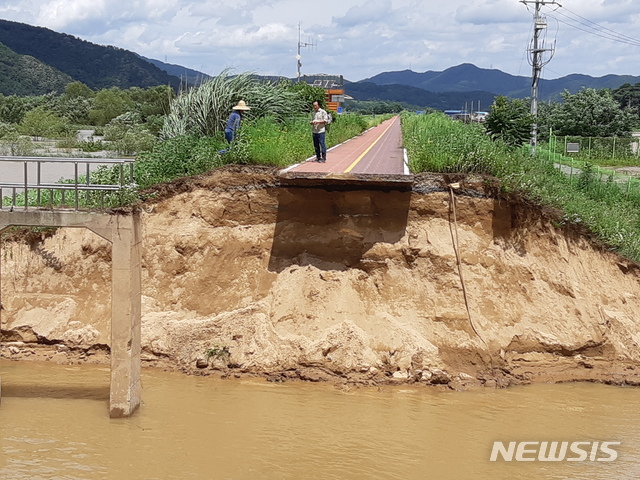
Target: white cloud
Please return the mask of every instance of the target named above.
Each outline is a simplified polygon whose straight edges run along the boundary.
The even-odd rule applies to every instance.
[[[514,74],[529,75],[529,67],[523,55],[531,34],[532,14],[519,0],[449,0],[442,2],[418,0],[326,0],[320,4],[300,0],[132,0],[4,0],[0,8],[2,18],[45,27],[96,43],[121,47],[149,57],[214,74],[229,66],[241,71],[294,76],[299,22],[302,29],[302,40],[316,42],[317,48],[302,47],[303,73],[337,73],[355,81],[385,71],[411,68],[416,71],[439,70],[466,62],[486,68],[493,67]],[[546,69],[548,78],[577,72],[600,76],[609,73],[640,75],[639,48],[612,42],[556,21],[552,17],[571,23],[562,13],[581,21],[579,16],[631,37],[640,31],[640,17],[634,0],[562,0],[564,7],[554,14],[550,6],[543,8],[549,15],[548,40],[558,39],[556,55]]]
[[[343,17],[334,17],[334,23],[340,27],[347,28],[355,26],[362,26],[372,23],[383,22],[393,13],[392,0],[368,0],[365,4],[352,6]]]
[[[55,30],[60,29],[65,30],[68,25],[76,23],[84,23],[91,19],[100,19],[105,17],[106,11],[104,0],[97,0],[94,2],[91,0],[79,0],[71,2],[63,0],[57,0],[41,5],[36,22],[39,24]]]
[[[466,2],[456,9],[456,20],[461,23],[469,23],[477,25],[491,25],[507,23],[519,24],[529,20],[530,18],[526,13],[524,6],[519,2],[511,0],[485,0],[481,2]]]

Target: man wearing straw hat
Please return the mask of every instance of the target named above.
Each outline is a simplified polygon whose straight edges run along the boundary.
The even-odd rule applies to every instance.
[[[232,108],[232,112],[228,118],[227,124],[225,130],[225,137],[228,143],[231,143],[236,135],[241,122],[243,112],[251,109],[246,104],[244,100],[240,100],[237,105]]]

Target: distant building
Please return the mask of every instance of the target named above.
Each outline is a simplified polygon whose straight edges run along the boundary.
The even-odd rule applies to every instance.
[[[308,84],[317,87],[325,88],[325,102],[328,110],[336,112],[342,112],[342,105],[345,101],[344,82],[342,75],[335,75],[317,74],[315,75],[302,75],[301,80]]]
[[[489,112],[479,111],[477,111],[472,114],[474,123],[475,122],[482,123],[486,121],[486,119],[489,114]]]
[[[489,112],[479,111],[474,112],[470,112],[463,110],[445,110],[444,113],[449,117],[453,119],[462,121],[466,123],[470,123],[474,122],[481,123],[485,122]]]

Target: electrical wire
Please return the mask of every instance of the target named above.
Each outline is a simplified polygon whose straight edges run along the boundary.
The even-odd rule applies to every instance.
[[[518,71],[518,75],[520,74],[522,69],[522,65],[524,64],[525,59],[527,59],[528,61],[529,44],[523,48],[523,53]],[[533,33],[533,25],[531,25],[530,28],[528,37],[531,37]],[[528,10],[528,5],[527,8]]]
[[[620,33],[591,21],[563,7],[563,10],[558,9],[546,14],[553,18],[558,22],[592,35],[609,40],[633,46],[640,46],[640,40]],[[557,17],[557,15],[564,17],[567,21]],[[570,15],[564,13],[566,10]],[[571,15],[575,16],[576,18],[572,17]]]
[[[580,22],[574,19],[571,19],[589,28],[595,28],[590,26],[593,25],[599,29],[608,32],[618,37],[629,40],[632,43],[640,43],[640,40],[630,36],[620,33],[591,21],[570,10],[565,8],[566,11],[582,20],[587,23]],[[561,14],[568,18],[570,18],[569,16],[560,11]]]

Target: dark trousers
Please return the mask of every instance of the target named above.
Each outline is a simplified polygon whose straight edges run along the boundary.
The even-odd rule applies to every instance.
[[[326,160],[326,151],[325,138],[326,132],[320,133],[312,133],[313,138],[313,142],[317,160]]]

